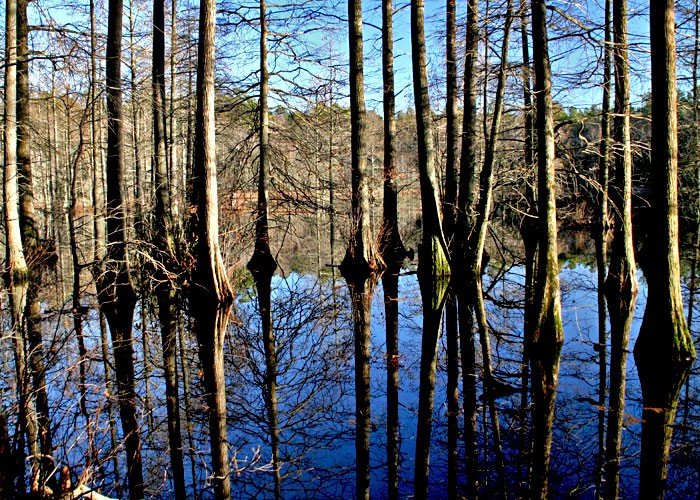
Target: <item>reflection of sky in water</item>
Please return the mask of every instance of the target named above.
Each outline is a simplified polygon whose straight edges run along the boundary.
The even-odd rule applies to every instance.
[[[325,287],[326,302],[318,299],[319,284],[312,278],[292,274],[286,282],[276,277],[274,283],[277,306],[273,306],[278,334],[290,340],[284,346],[288,367],[280,376],[280,422],[293,428],[282,432],[285,453],[292,457],[301,448],[310,447],[302,464],[285,466],[283,472],[297,471],[283,482],[284,498],[351,498],[354,490],[354,417],[352,345],[348,311],[340,313],[335,331],[326,313],[331,288]],[[552,453],[552,490],[555,497],[593,498],[598,417],[597,396],[598,377],[596,276],[595,272],[579,264],[561,268],[562,308],[566,340],[562,353]],[[268,498],[273,478],[269,472],[270,452],[263,421],[264,407],[259,385],[254,383],[264,365],[261,351],[250,350],[246,354],[258,371],[248,367],[229,368],[229,438],[240,466],[257,459],[257,466],[233,478],[234,498]],[[412,495],[414,440],[417,412],[422,318],[419,290],[415,274],[400,278],[400,379],[401,497]],[[518,388],[520,384],[523,269],[515,267],[500,276],[492,267],[484,280],[491,330],[492,361],[497,379]],[[376,288],[373,311],[372,391],[372,498],[386,498],[386,392],[384,312],[381,284]],[[150,484],[159,484],[165,497],[170,487],[166,475],[169,459],[166,452],[164,390],[156,383],[162,376],[157,325],[151,324],[149,330],[151,336],[149,397],[153,406],[150,417],[156,427],[149,429],[149,419],[144,412],[144,461]],[[78,443],[64,453],[70,462],[79,464],[84,457],[85,430],[77,411],[77,392],[73,382],[64,382],[67,365],[76,366],[75,354],[70,349],[59,352],[59,361],[49,366],[48,378],[57,429],[56,441]],[[638,379],[631,352],[627,364],[628,379],[622,452],[621,498],[637,497],[641,405]],[[684,443],[690,444],[671,457],[669,498],[684,498],[697,489],[698,408],[693,398],[686,426],[675,432],[674,450]],[[446,379],[443,335],[436,384],[430,487],[431,498],[446,497]],[[97,317],[91,310],[84,325],[89,355],[90,400],[99,430],[97,447],[109,449]],[[205,415],[199,377],[194,370],[191,375],[195,454],[199,491],[204,481],[204,466],[209,462]],[[516,477],[519,393],[498,400],[509,481]],[[252,344],[259,341],[259,323],[253,295],[243,293],[239,298],[230,338],[249,334]],[[310,393],[310,383],[342,376],[344,382],[331,381],[318,401],[334,401],[333,409],[292,418],[290,411],[294,403]],[[646,287],[642,278],[629,348],[633,347],[645,305]],[[137,369],[143,369],[141,313],[137,307],[134,335]],[[478,417],[479,446],[482,466],[492,471],[491,461],[485,463],[484,449],[493,442],[484,443],[484,411],[480,403]],[[336,290],[341,304],[346,304],[347,287],[340,282]],[[241,355],[231,343],[226,353],[230,364]],[[186,345],[190,364],[197,359],[195,342]],[[188,485],[192,480],[187,449],[185,465]],[[107,477],[100,488],[108,494],[113,479]],[[324,444],[315,441],[324,433],[334,437]],[[63,316],[64,328],[71,329],[72,318]],[[697,377],[691,383],[691,397],[697,393]],[[315,375],[313,380],[300,377],[305,372]],[[285,316],[280,314],[281,305],[286,306]],[[110,475],[111,461],[104,471]],[[183,423],[183,439],[187,440]]]

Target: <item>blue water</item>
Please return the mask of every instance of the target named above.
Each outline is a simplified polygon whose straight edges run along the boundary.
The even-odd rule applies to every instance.
[[[282,448],[283,498],[351,498],[354,494],[354,421],[352,331],[346,288],[342,283],[318,282],[314,276],[292,275],[285,280],[276,276],[273,312],[279,348],[278,391]],[[565,334],[553,437],[551,487],[555,497],[593,498],[597,446],[597,354],[593,348],[598,339],[595,272],[580,264],[561,269],[562,306]],[[254,293],[250,290],[240,293],[231,320],[226,352],[233,493],[235,498],[271,498],[272,492],[271,459],[262,393],[264,360]],[[143,322],[137,307],[134,333],[136,362],[142,406],[144,468],[150,497],[169,498],[171,491],[159,333],[150,311]],[[88,453],[86,423],[77,408],[78,355],[70,315],[47,313],[52,348],[48,376],[58,460],[82,470]],[[400,347],[401,497],[411,496],[412,488],[422,317],[419,291],[415,274],[400,279]],[[522,269],[516,267],[486,281],[493,364],[496,376],[503,382],[519,387],[522,334]],[[93,309],[84,323],[88,351],[90,434],[94,435],[101,466],[93,468],[93,484],[106,494],[119,494],[110,453],[107,411],[108,396],[104,383],[97,316]],[[207,473],[209,463],[206,413],[195,341],[189,332],[185,336],[185,353],[191,393],[193,449],[189,447],[181,398],[183,443],[189,495],[209,496]],[[378,285],[373,306],[372,407],[372,498],[386,498],[385,414],[386,364],[382,290]],[[697,399],[699,382],[697,373],[692,377],[688,401],[682,395],[669,471],[669,498],[691,498],[697,489],[697,474],[700,408]],[[623,436],[621,498],[638,497],[638,461],[641,426],[640,388],[632,355],[628,359],[627,403]],[[446,497],[446,426],[444,340],[442,344],[436,385],[435,416],[431,453],[430,492],[432,499]],[[509,479],[509,491],[516,492],[519,394],[498,400]],[[493,486],[493,452],[484,412],[480,409],[478,419],[481,476]],[[642,278],[629,350],[634,344],[646,301],[646,288]],[[3,409],[10,410],[14,402],[12,380],[6,378],[0,382]],[[7,338],[0,345],[0,359],[5,373],[10,373],[11,359]],[[125,474],[125,458],[119,449],[121,479]],[[144,324],[147,335],[147,357],[142,347]],[[151,373],[148,387],[142,379],[146,366]],[[148,392],[149,408],[144,404]],[[494,277],[498,270],[488,269]]]

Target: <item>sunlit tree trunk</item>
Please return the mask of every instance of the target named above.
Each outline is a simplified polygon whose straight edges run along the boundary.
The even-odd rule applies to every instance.
[[[532,0],[532,22],[533,56],[535,74],[534,91],[536,98],[536,110],[538,183],[539,243],[538,265],[534,303],[536,307],[530,349],[534,405],[533,424],[533,445],[531,491],[531,499],[541,499],[548,497],[548,477],[554,412],[563,335],[560,298],[556,214],[556,190],[551,80],[546,23],[546,5],[544,0]]]
[[[419,264],[418,275],[423,307],[423,330],[420,369],[420,381],[416,443],[414,495],[418,499],[427,498],[434,397],[435,378],[441,319],[450,273],[448,251],[443,232],[435,174],[432,128],[432,113],[429,102],[425,37],[424,0],[411,0],[411,34],[414,93],[416,112],[418,148],[418,162],[423,224],[422,242],[419,251]]]
[[[650,6],[651,73],[652,105],[652,175],[650,180],[651,200],[647,257],[648,265],[642,266],[648,285],[647,305],[634,352],[642,390],[643,414],[640,489],[646,498],[663,498],[667,479],[667,464],[678,397],[695,355],[695,350],[684,318],[680,282],[680,266],[678,232],[678,177],[677,94],[676,80],[674,4],[672,0],[652,0]]]
[[[17,177],[17,6],[16,0],[6,0],[5,64],[4,147],[4,187],[3,194],[6,247],[6,269],[5,280],[10,302],[12,333],[17,381],[18,417],[18,433],[26,433],[30,452],[35,458],[39,456],[40,452],[35,408],[31,393],[29,368],[26,353],[24,322],[24,313],[27,302],[27,295],[29,272],[23,251],[19,215],[19,197]],[[18,447],[23,461],[23,441],[20,436]],[[19,478],[23,478],[23,462],[18,471]]]
[[[136,298],[128,271],[126,244],[125,209],[123,198],[124,157],[122,125],[123,117],[122,108],[121,71],[123,0],[109,0],[106,70],[108,139],[107,146],[107,239],[106,260],[102,272],[97,278],[98,300],[108,322],[112,338],[117,386],[117,394],[127,457],[129,496],[136,499],[144,497],[144,488],[141,453],[141,444],[137,408],[133,354],[132,327]]]
[[[35,216],[34,195],[32,181],[30,103],[29,72],[29,46],[28,42],[29,28],[27,16],[28,0],[17,0],[17,7],[17,163],[19,199],[19,219],[23,249],[27,264],[28,275],[26,305],[24,315],[24,325],[27,340],[29,368],[31,372],[32,388],[36,403],[36,411],[37,431],[42,455],[39,481],[43,483],[47,479],[53,464],[51,458],[53,454],[52,433],[46,384],[44,348],[41,327],[41,305],[39,297],[39,290],[41,271],[45,266],[48,253],[39,237]]]
[[[355,357],[355,403],[356,435],[355,439],[356,461],[356,498],[370,499],[370,393],[371,305],[377,280],[383,269],[383,262],[376,249],[371,230],[369,190],[366,163],[366,134],[367,120],[365,107],[362,23],[362,0],[348,0],[350,63],[350,100],[351,120],[352,180],[352,231],[345,256],[340,266],[340,271],[346,282],[351,293]]]
[[[615,91],[614,137],[615,143],[615,182],[611,197],[613,204],[614,235],[611,259],[605,290],[609,305],[611,328],[610,393],[606,444],[605,479],[604,494],[606,499],[616,499],[619,484],[620,452],[626,380],[626,366],[629,338],[638,289],[632,232],[632,159],[630,133],[630,115],[631,111],[628,61],[627,20],[627,9],[626,0],[613,0]]]
[[[209,410],[209,430],[211,446],[214,492],[216,499],[229,499],[231,494],[226,417],[226,389],[224,367],[224,342],[233,296],[219,245],[218,205],[215,138],[215,90],[214,86],[215,60],[216,0],[200,0],[200,9],[197,78],[197,104],[195,122],[195,148],[192,185],[192,235],[196,241],[195,248],[196,263],[192,273],[192,283],[189,288],[189,307],[194,318]]]

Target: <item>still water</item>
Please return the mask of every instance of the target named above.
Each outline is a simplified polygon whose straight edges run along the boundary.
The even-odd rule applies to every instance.
[[[354,420],[352,334],[346,286],[295,274],[284,279],[275,277],[273,314],[279,350],[278,386],[283,498],[352,498],[354,494]],[[553,436],[550,485],[554,498],[593,498],[598,445],[598,414],[605,408],[598,405],[597,301],[595,272],[582,264],[565,264],[560,271],[565,335]],[[274,487],[263,393],[264,359],[254,292],[246,290],[238,295],[226,351],[233,496],[237,498],[271,498]],[[75,355],[59,353],[49,372],[53,408],[60,458],[78,469],[85,464],[88,425],[99,449],[99,465],[93,468],[93,483],[103,493],[116,496],[122,491],[110,452],[108,407],[103,368],[99,360],[99,337],[96,314],[91,313],[86,324],[91,394],[88,403],[93,417],[87,426],[78,414],[75,400],[65,396],[76,393],[76,372],[65,368],[75,366]],[[136,309],[136,361],[141,381],[144,469],[150,497],[170,498],[166,418],[158,330],[150,312]],[[401,497],[412,495],[422,317],[417,278],[409,274],[400,279],[400,377]],[[494,374],[499,381],[516,389],[521,386],[523,269],[517,267],[501,272],[492,269],[486,281]],[[189,497],[209,497],[207,421],[195,340],[185,319],[183,326],[182,347],[189,391],[185,399],[184,380],[180,379],[183,440]],[[699,379],[695,369],[687,391],[682,391],[670,461],[668,498],[697,498],[700,430]],[[376,288],[373,312],[371,486],[372,498],[386,498],[386,364],[382,286]],[[641,430],[641,395],[634,361],[630,354],[622,449],[620,498],[638,497],[639,450]],[[437,378],[429,491],[432,498],[445,498],[447,465],[445,348],[442,338]],[[507,489],[516,499],[520,474],[516,463],[521,443],[519,418],[520,392],[497,400],[506,460]],[[486,412],[481,403],[477,415],[480,472],[483,492],[495,491],[492,441]],[[634,345],[646,301],[646,288],[642,276],[630,344]],[[125,460],[118,456],[119,477],[123,482]]]

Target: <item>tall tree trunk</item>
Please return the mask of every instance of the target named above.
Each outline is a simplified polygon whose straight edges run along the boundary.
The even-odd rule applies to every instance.
[[[199,354],[204,374],[204,383],[209,409],[209,427],[215,497],[220,500],[230,498],[229,455],[228,450],[226,416],[226,391],[223,349],[233,295],[219,246],[218,205],[215,146],[215,90],[214,86],[215,60],[216,0],[200,0],[200,9],[197,78],[197,104],[195,122],[195,148],[192,185],[192,232],[196,241],[195,252],[196,261],[190,288],[190,309],[194,317],[199,346]]]
[[[446,0],[446,7],[446,118],[446,155],[443,209],[445,235],[451,255],[455,253],[455,244],[454,237],[457,214],[457,199],[458,124],[457,120],[458,102],[456,35],[456,0]],[[459,354],[457,298],[453,285],[448,288],[445,309],[445,330],[447,354],[447,402],[448,434],[447,439],[448,467],[447,476],[449,497],[455,500],[458,496],[458,440],[459,428],[458,424],[459,406]]]
[[[351,111],[352,187],[352,231],[345,256],[340,266],[340,271],[346,282],[351,294],[355,352],[356,486],[356,498],[370,499],[370,391],[371,307],[375,285],[384,267],[383,262],[376,249],[371,230],[368,178],[366,164],[366,134],[367,120],[365,106],[363,56],[362,15],[362,0],[348,0],[350,64],[350,107]]]
[[[535,77],[534,91],[536,96],[538,163],[539,260],[537,272],[535,298],[536,312],[530,348],[534,404],[533,427],[534,437],[531,499],[547,498],[548,493],[548,475],[555,401],[558,382],[560,355],[564,337],[562,328],[557,243],[556,208],[556,190],[551,80],[546,23],[546,5],[544,0],[532,0],[532,30]]]
[[[607,389],[607,311],[605,301],[605,281],[607,261],[607,241],[609,229],[608,200],[609,167],[610,159],[610,102],[612,37],[611,0],[606,0],[604,18],[605,41],[603,48],[603,90],[601,114],[601,134],[598,185],[598,220],[593,229],[594,235],[597,275],[598,327],[598,341],[594,348],[598,353],[599,374],[598,383],[598,404],[600,408],[598,412],[598,452],[595,475],[596,493],[596,498],[601,498],[603,494],[603,479],[605,464],[605,413]]]
[[[387,425],[388,499],[397,500],[399,496],[399,350],[398,325],[399,316],[398,301],[398,290],[399,274],[406,252],[401,239],[398,226],[398,195],[396,183],[395,146],[396,132],[393,39],[393,0],[382,0],[382,66],[383,78],[384,150],[383,219],[379,250],[386,267],[382,277],[386,324],[387,374]]]
[[[90,12],[90,33],[91,61],[90,65],[91,125],[92,198],[93,212],[93,261],[92,272],[95,280],[103,274],[106,254],[106,245],[104,185],[104,173],[102,153],[101,115],[98,102],[97,81],[97,58],[96,41],[97,37],[94,0],[90,0],[89,8]],[[99,321],[102,357],[106,390],[109,395],[115,394],[110,365],[106,323],[103,311],[99,310]],[[116,421],[111,397],[107,397],[106,402],[107,413],[109,420],[110,435],[115,484],[120,485],[119,460],[117,449],[117,442]]]
[[[468,237],[473,225],[473,209],[478,158],[477,108],[476,101],[477,66],[479,35],[479,23],[478,0],[468,0],[467,24],[464,77],[464,106],[457,217],[458,230],[455,235],[453,259],[455,263],[456,277],[453,281],[458,302],[463,394],[467,490],[469,498],[476,498],[478,494],[478,467],[476,413],[477,408],[476,393],[476,359],[473,310],[474,306],[468,284],[471,278],[467,266],[468,256],[470,252]]]
[[[24,321],[24,314],[27,298],[29,272],[23,251],[19,215],[19,197],[17,176],[17,0],[6,0],[5,66],[4,147],[4,186],[3,195],[6,245],[6,261],[5,280],[10,300],[12,333],[17,381],[19,410],[18,415],[18,431],[26,433],[30,452],[36,459],[40,454],[35,407],[31,393],[29,368],[26,356]],[[23,478],[23,463],[18,472],[19,477]],[[23,458],[23,444],[19,451]]]
[[[610,266],[605,287],[610,312],[611,332],[610,395],[606,443],[605,479],[604,494],[606,499],[616,499],[619,483],[621,437],[626,380],[626,366],[629,338],[638,289],[632,232],[632,159],[630,133],[630,115],[631,111],[628,61],[627,16],[626,0],[613,0],[615,86],[614,136],[616,148],[615,163],[615,185],[611,195],[613,205],[614,234]]]
[[[160,262],[156,269],[156,295],[163,353],[169,448],[175,498],[181,500],[186,499],[186,491],[180,422],[179,397],[177,370],[177,293],[170,273],[176,274],[178,270],[175,264],[175,244],[172,226],[172,199],[167,164],[169,143],[167,135],[165,81],[165,0],[153,0],[153,57],[152,80],[153,108],[153,133],[154,147],[153,166],[155,181],[155,245],[158,249]]]
[[[135,499],[144,498],[144,485],[142,467],[140,434],[137,410],[137,401],[133,355],[132,328],[134,310],[136,299],[128,271],[126,244],[125,209],[123,198],[124,155],[123,151],[121,69],[123,0],[109,0],[106,70],[108,136],[107,168],[107,239],[106,260],[103,272],[97,279],[98,298],[111,332],[117,381],[117,394],[127,457],[129,496]]]
[[[411,34],[414,93],[417,120],[418,162],[423,222],[422,244],[419,250],[419,264],[418,275],[423,307],[423,332],[421,352],[420,379],[416,444],[414,493],[416,499],[427,499],[434,396],[434,388],[441,319],[450,273],[448,251],[443,232],[435,174],[432,128],[432,112],[429,102],[425,37],[424,0],[411,0]]]
[[[525,173],[523,180],[527,211],[521,222],[520,232],[523,242],[525,258],[524,308],[522,360],[521,365],[521,397],[519,413],[520,437],[518,483],[524,496],[529,493],[529,481],[522,478],[529,478],[531,467],[532,435],[529,431],[530,399],[530,346],[532,342],[535,310],[534,297],[538,240],[538,220],[536,196],[534,186],[535,182],[534,137],[534,122],[531,80],[531,64],[529,52],[527,0],[520,0],[521,42],[523,61],[522,71],[525,137],[524,146]]]
[[[667,476],[667,463],[677,402],[681,387],[695,357],[695,350],[685,321],[680,286],[680,267],[678,233],[678,195],[677,92],[676,81],[674,4],[672,0],[652,0],[650,6],[652,117],[652,176],[650,180],[651,201],[648,242],[648,265],[642,265],[648,285],[647,305],[634,352],[642,390],[643,414],[640,489],[648,498],[663,498]]]
[[[278,421],[277,396],[277,349],[272,320],[271,305],[271,284],[277,264],[271,252],[269,241],[268,208],[268,187],[270,171],[269,116],[268,96],[269,86],[269,77],[267,65],[267,16],[265,0],[260,0],[260,88],[259,111],[260,126],[259,137],[259,166],[255,245],[253,254],[248,264],[248,268],[253,276],[258,294],[258,303],[261,320],[265,359],[265,386],[264,393],[271,447],[274,484],[274,499],[281,499],[281,482],[279,456],[280,432]]]
[[[29,51],[28,40],[29,28],[27,16],[28,0],[17,0],[17,162],[19,201],[19,219],[23,249],[28,268],[27,298],[24,316],[32,382],[32,387],[36,402],[36,415],[41,453],[40,483],[46,480],[53,466],[51,458],[53,454],[52,435],[45,372],[46,372],[41,324],[41,304],[39,298],[39,289],[42,269],[46,264],[47,252],[39,237],[35,218],[34,195],[32,181],[29,70]]]

